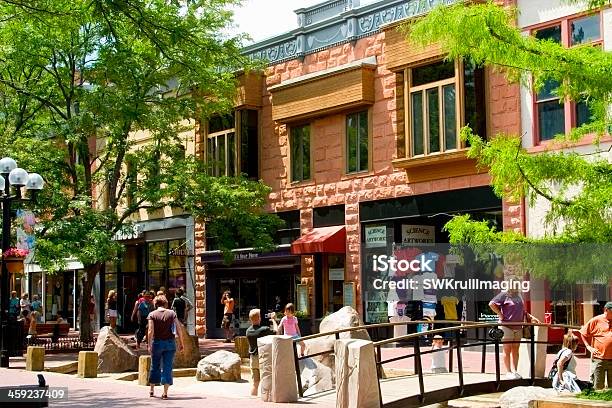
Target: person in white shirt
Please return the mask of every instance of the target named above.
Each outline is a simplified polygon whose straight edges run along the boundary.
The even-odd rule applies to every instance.
[[[444,347],[444,338],[440,335],[435,335],[433,338],[431,350],[433,351],[431,354],[431,373],[437,374],[440,373],[447,373],[448,371],[446,364],[446,355],[448,351],[446,347]]]

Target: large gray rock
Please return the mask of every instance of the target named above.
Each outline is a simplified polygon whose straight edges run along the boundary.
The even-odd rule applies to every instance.
[[[138,356],[121,337],[118,336],[109,326],[105,326],[100,331],[94,349],[98,354],[98,373],[119,373],[129,371],[137,371],[138,367]]]
[[[534,400],[555,397],[559,394],[553,389],[546,389],[541,387],[527,386],[519,386],[507,391],[501,396],[499,401],[500,405],[500,408],[529,408],[529,402]]]
[[[300,361],[300,366],[301,380],[304,393],[304,396],[309,396],[324,391],[334,389],[334,374],[330,367],[312,358],[308,358]]]
[[[197,365],[196,379],[200,381],[239,381],[241,378],[241,359],[239,355],[235,353],[223,350],[220,350],[200,360]]]
[[[197,336],[190,336],[186,328],[181,323],[177,321],[176,326],[178,334],[183,338],[183,342],[184,348],[182,352],[177,351],[174,362],[174,368],[192,368],[196,367],[201,358]]]
[[[325,317],[322,321],[319,328],[319,333],[329,332],[341,329],[360,326],[364,324],[363,323],[358,312],[350,306],[345,306],[339,310]],[[349,338],[367,340],[371,340],[366,330],[359,330],[355,331],[340,333],[340,338]]]
[[[303,385],[308,384],[315,392],[333,389],[335,385],[335,358],[333,352],[336,339],[334,335],[329,335],[310,340],[305,341],[306,346],[305,355],[311,355],[326,351],[332,351],[332,353],[325,354],[306,360],[306,363],[300,365],[302,381]],[[340,310],[325,317],[322,321],[319,328],[320,333],[329,332],[346,328],[361,326],[363,323],[357,311],[349,306],[345,306]],[[356,339],[371,340],[366,330],[359,330],[350,332],[341,333],[339,338],[348,339]]]

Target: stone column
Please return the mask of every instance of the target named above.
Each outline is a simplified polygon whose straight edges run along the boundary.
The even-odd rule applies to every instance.
[[[380,408],[380,400],[374,348],[372,341],[353,339],[341,339],[336,341],[334,346],[336,358],[336,408]]]
[[[43,347],[27,346],[26,363],[26,371],[44,371],[45,349]]]
[[[146,386],[149,385],[149,377],[151,365],[151,356],[146,355],[139,356],[138,379],[138,384]]]
[[[540,341],[545,343],[543,344],[535,344],[535,378],[543,378],[547,375],[546,358],[546,352],[548,336],[548,328],[541,326],[534,326],[532,329],[532,335],[535,336],[535,342]],[[531,374],[530,370],[531,358],[532,360],[530,340],[522,339],[526,343],[521,343],[519,349],[519,354],[518,373],[525,379],[530,378]]]
[[[293,341],[291,337],[283,335],[275,335],[273,336],[268,336],[258,339],[258,349],[261,378],[260,388],[262,401],[279,403],[294,402],[298,401],[298,396],[293,347]]]
[[[98,353],[94,351],[80,351],[78,357],[78,367],[77,371],[78,373],[78,377],[85,378],[97,378],[98,357]]]

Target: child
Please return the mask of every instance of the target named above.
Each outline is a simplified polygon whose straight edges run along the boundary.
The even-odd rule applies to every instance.
[[[435,352],[431,352],[431,372],[435,374],[440,373],[447,373],[448,371],[446,365],[446,354],[449,350],[444,351],[444,338],[440,335],[435,335],[433,338],[431,350]]]
[[[297,317],[294,316],[295,312],[295,308],[292,303],[288,303],[285,307],[284,313],[285,315],[281,320],[279,325],[279,329],[278,334],[284,334],[290,336],[294,339],[297,339],[301,337],[298,321]],[[304,342],[300,341],[299,343],[300,347],[300,356],[304,356],[304,350],[305,346]]]
[[[261,314],[259,309],[252,309],[249,313],[249,318],[251,325],[246,331],[247,340],[249,344],[250,366],[253,384],[251,391],[251,396],[257,396],[260,380],[260,374],[258,354],[258,349],[257,338],[272,335],[278,331],[278,327],[275,318],[270,319],[272,325],[272,329],[268,326],[261,326]]]

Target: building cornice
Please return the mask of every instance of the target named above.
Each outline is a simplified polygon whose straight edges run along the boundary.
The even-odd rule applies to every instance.
[[[302,58],[307,55],[341,44],[354,41],[380,32],[383,25],[425,14],[435,7],[441,5],[448,5],[456,3],[461,0],[383,0],[360,7],[354,7],[360,2],[352,0],[330,0],[315,6],[297,10],[299,28],[253,44],[243,48],[243,53],[254,59],[263,60],[270,65],[297,58]]]

